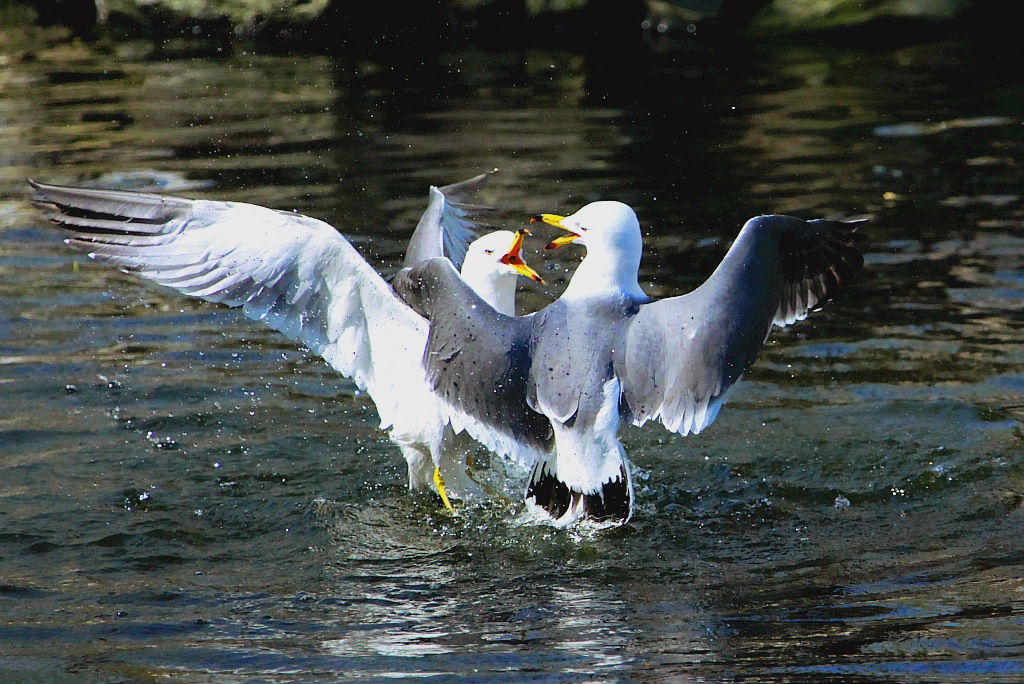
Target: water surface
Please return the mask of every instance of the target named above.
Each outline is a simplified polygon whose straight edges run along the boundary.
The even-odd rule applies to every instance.
[[[131,45],[107,54],[61,44],[8,59],[0,72],[0,495],[0,678],[6,682],[299,681],[420,676],[440,681],[1017,682],[1024,674],[1022,477],[1024,237],[1020,226],[1022,77],[965,36],[874,50],[796,41],[719,52],[642,55],[619,78],[601,61],[565,52],[452,52],[418,70],[316,56],[158,56]],[[517,228],[538,212],[569,213],[593,198],[619,199],[637,207],[647,237],[641,282],[652,295],[684,293],[707,277],[746,218],[761,213],[871,219],[865,271],[839,301],[793,328],[777,332],[711,429],[680,439],[653,425],[623,432],[638,489],[638,513],[629,526],[596,534],[517,525],[523,474],[490,460],[495,499],[449,515],[428,494],[408,494],[402,457],[378,428],[372,403],[319,360],[234,311],[180,297],[72,254],[30,205],[24,179],[141,188],[297,210],[335,224],[384,273],[394,272],[432,184],[452,182],[499,167],[483,194],[497,226]],[[558,295],[581,252],[538,253],[545,233],[526,252],[548,283],[522,285],[521,309],[534,310]]]

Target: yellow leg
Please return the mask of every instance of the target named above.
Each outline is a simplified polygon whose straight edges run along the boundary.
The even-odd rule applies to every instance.
[[[451,503],[447,495],[443,479],[440,472],[439,468],[435,467],[433,478],[434,483],[437,491],[440,496],[445,507],[447,509],[454,512],[454,508]]]

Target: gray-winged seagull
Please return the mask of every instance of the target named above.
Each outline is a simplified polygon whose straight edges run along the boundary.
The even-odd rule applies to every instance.
[[[465,470],[465,437],[457,439],[446,421],[443,408],[429,390],[421,365],[427,337],[427,322],[399,299],[390,286],[334,227],[310,217],[244,203],[196,200],[152,194],[30,183],[35,190],[34,201],[47,217],[73,234],[65,242],[95,259],[198,298],[241,308],[247,317],[263,321],[308,348],[370,395],[380,416],[380,424],[399,445],[408,464],[410,489],[434,486],[447,507],[451,508],[446,489],[463,496],[476,488]],[[443,188],[431,187],[429,204],[409,243],[405,265],[444,255],[461,266],[468,286],[499,311],[514,316],[517,275],[541,279],[521,258],[522,232],[495,231],[469,243],[476,233],[469,214],[490,209],[464,203],[465,195],[478,189],[489,174],[484,174]]]
[[[634,496],[627,458],[618,436],[621,421],[639,426],[653,419],[681,435],[700,432],[713,422],[729,391],[756,358],[774,324],[784,326],[806,317],[808,312],[832,298],[863,265],[856,228],[864,221],[803,220],[783,215],[760,216],[747,221],[719,266],[703,284],[686,295],[656,300],[646,295],[637,283],[642,247],[640,224],[633,210],[620,202],[602,201],[588,204],[569,217],[547,214],[533,218],[569,231],[548,246],[555,247],[575,241],[588,249],[562,296],[531,316],[510,317],[488,306],[464,284],[448,260],[434,258],[399,273],[392,282],[397,293],[431,321],[424,366],[430,386],[443,398],[455,430],[464,430],[495,451],[533,467],[525,497],[529,508],[559,527],[583,519],[618,524],[632,516]]]

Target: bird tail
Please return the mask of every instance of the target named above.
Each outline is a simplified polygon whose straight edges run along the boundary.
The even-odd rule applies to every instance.
[[[556,465],[546,461],[539,461],[533,466],[526,494],[527,506],[541,510],[545,516],[550,518],[556,526],[563,527],[582,519],[609,524],[622,524],[628,521],[632,514],[634,494],[627,460],[621,459],[618,476],[605,481],[597,491],[586,493],[571,486],[559,478]]]

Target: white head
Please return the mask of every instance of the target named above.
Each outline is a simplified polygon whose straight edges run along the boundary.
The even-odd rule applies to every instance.
[[[638,284],[637,278],[642,250],[642,238],[640,225],[634,210],[627,205],[616,201],[598,201],[586,205],[570,216],[543,214],[532,219],[564,229],[568,234],[557,238],[548,244],[546,249],[554,249],[573,242],[587,247],[587,254],[571,280],[564,296],[584,296],[616,290],[634,296],[645,296]]]
[[[495,231],[474,240],[469,246],[461,270],[462,277],[478,295],[499,312],[511,316],[515,316],[515,301],[516,279],[520,275],[543,282],[540,276],[523,261],[521,254],[523,239],[525,232]]]

